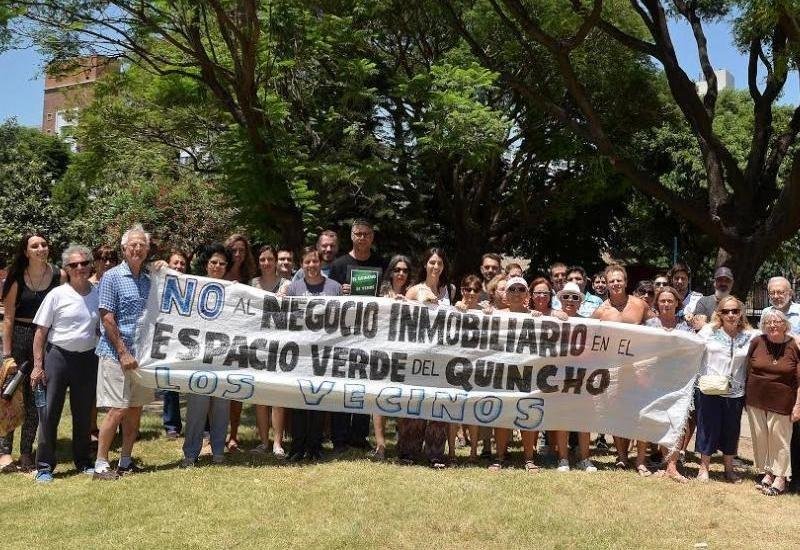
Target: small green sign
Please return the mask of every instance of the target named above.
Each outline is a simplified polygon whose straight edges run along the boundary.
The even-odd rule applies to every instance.
[[[353,267],[350,274],[351,295],[357,295],[376,296],[378,291],[381,270],[373,268],[357,268]]]

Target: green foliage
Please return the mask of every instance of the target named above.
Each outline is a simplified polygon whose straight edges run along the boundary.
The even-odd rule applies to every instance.
[[[56,248],[65,245],[71,236],[64,229],[64,224],[72,214],[68,204],[61,204],[53,198],[53,184],[64,172],[69,160],[69,151],[59,139],[43,134],[37,130],[20,126],[12,119],[0,125],[0,185],[2,189],[0,196],[0,253],[10,254],[21,235],[29,231],[36,230],[44,232]]]

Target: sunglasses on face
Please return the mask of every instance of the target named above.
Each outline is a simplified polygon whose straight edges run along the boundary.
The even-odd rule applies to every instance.
[[[728,315],[730,314],[739,315],[741,311],[739,308],[733,308],[731,309],[721,309],[720,312],[723,315]]]
[[[580,296],[576,294],[562,294],[561,296],[561,300],[568,301],[578,301],[580,300]]]
[[[86,260],[87,261],[72,262],[67,264],[68,269],[69,268],[74,269],[78,267],[87,267],[92,264],[91,263],[90,261]]]
[[[476,294],[480,292],[480,289],[476,288],[468,287],[461,287],[461,292],[464,294],[469,293]]]

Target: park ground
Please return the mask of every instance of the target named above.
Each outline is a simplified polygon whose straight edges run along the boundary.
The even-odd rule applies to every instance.
[[[466,450],[460,450],[463,466],[436,471],[420,466],[400,466],[392,462],[372,463],[357,452],[316,464],[290,465],[246,452],[229,455],[226,465],[213,465],[206,456],[195,469],[179,469],[182,439],[168,440],[163,436],[156,402],[143,417],[142,434],[134,453],[149,471],[114,482],[93,482],[90,476],[76,473],[69,459],[69,417],[66,411],[60,430],[58,469],[55,482],[37,486],[27,474],[6,474],[1,479],[6,502],[0,515],[7,548],[228,548],[574,548],[800,548],[800,496],[765,497],[756,491],[750,475],[740,486],[720,482],[721,464],[715,463],[712,483],[680,485],[662,478],[639,478],[633,471],[613,471],[611,455],[598,457],[599,473],[558,473],[551,464],[535,475],[518,468],[489,473],[484,466],[466,466]],[[256,446],[251,407],[245,407],[242,448]],[[741,454],[746,459],[750,457],[749,435],[744,430]],[[696,474],[697,464],[691,461],[684,472],[691,478]],[[511,455],[520,465],[520,448]]]

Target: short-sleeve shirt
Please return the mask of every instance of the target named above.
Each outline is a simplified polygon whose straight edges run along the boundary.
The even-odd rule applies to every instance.
[[[795,335],[800,335],[800,304],[792,302],[790,305],[788,310],[785,314],[788,318],[791,327],[790,332]],[[762,316],[770,311],[776,309],[772,306],[768,306],[763,309],[761,314]]]
[[[151,282],[150,276],[145,267],[142,268],[138,277],[134,277],[127,263],[127,261],[107,271],[101,279],[99,287],[99,308],[113,313],[121,337],[129,352],[135,355],[134,344],[135,332],[138,320],[144,309],[150,289]],[[99,357],[110,357],[119,362],[117,351],[106,334],[105,327],[101,325],[101,335],[96,352]]]
[[[705,315],[708,321],[716,309],[718,301],[715,295],[711,294],[712,295],[704,296],[697,301],[694,310],[694,315]]]
[[[84,296],[79,293],[69,284],[64,284],[54,289],[46,295],[33,320],[34,324],[49,328],[48,335],[48,341],[52,344],[72,352],[85,352],[95,348],[98,340],[97,332],[99,319],[99,293],[95,287],[91,286],[88,294]]]
[[[694,331],[684,320],[679,320],[673,330],[683,331],[687,332],[694,333]],[[657,317],[653,317],[645,321],[645,325],[656,328],[663,328],[661,320]]]
[[[383,278],[383,273],[386,268],[386,260],[373,253],[365,260],[358,260],[348,253],[335,259],[331,265],[329,278],[341,284],[352,284],[351,277],[353,269],[365,268],[376,272],[376,275],[372,277],[375,282],[373,295],[377,296],[380,286],[380,282]]]
[[[286,287],[285,294],[288,296],[337,296],[341,295],[341,286],[338,282],[323,276],[323,281],[318,284],[309,284],[306,279],[293,281]]]
[[[800,378],[800,351],[792,337],[784,344],[769,344],[766,335],[761,335],[754,339],[750,347],[749,368],[746,389],[746,405],[783,415],[790,415],[796,400],[797,389]]]

